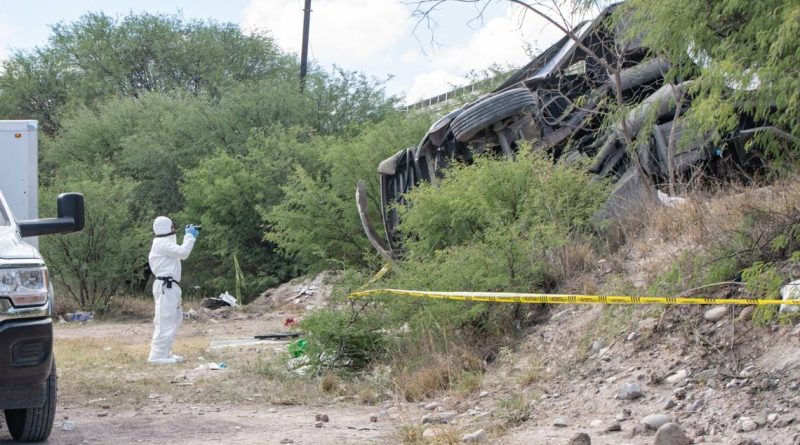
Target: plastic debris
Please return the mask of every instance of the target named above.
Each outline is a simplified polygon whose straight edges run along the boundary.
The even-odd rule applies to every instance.
[[[198,313],[193,309],[188,310],[190,311],[184,311],[182,315],[183,315],[183,319],[190,320],[194,320],[198,318]]]
[[[686,198],[674,196],[670,196],[667,194],[657,189],[657,197],[660,202],[666,206],[672,208],[676,208],[686,203],[687,202]]]
[[[299,357],[305,355],[305,350],[307,346],[307,341],[304,339],[300,339],[296,341],[289,344],[287,348],[292,357]]]
[[[236,298],[231,295],[230,295],[227,291],[219,295],[219,299],[224,301],[229,304],[232,308],[237,306],[237,302]]]
[[[780,293],[783,301],[790,300],[795,300],[800,299],[800,279],[797,279],[782,287]],[[794,305],[781,305],[780,308],[779,313],[796,313],[800,310],[800,306]]]
[[[223,307],[237,307],[237,300],[226,291],[217,297],[210,298],[206,298],[201,302],[201,306],[210,309],[214,310]]]
[[[78,311],[73,313],[66,313],[66,322],[86,322],[91,321],[93,317],[93,313],[89,312]]]
[[[69,420],[65,420],[62,425],[62,429],[65,431],[73,431],[76,427],[76,426],[75,422]]]
[[[197,370],[224,370],[228,368],[228,366],[226,363],[222,362],[216,363],[218,362],[208,362],[208,363],[200,365],[194,369]]]

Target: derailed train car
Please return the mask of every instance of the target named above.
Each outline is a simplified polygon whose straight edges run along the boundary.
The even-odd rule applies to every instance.
[[[669,61],[652,55],[638,40],[626,38],[624,25],[611,19],[614,6],[606,9],[593,20],[581,23],[568,34],[510,77],[492,92],[444,116],[433,124],[417,146],[401,150],[378,165],[383,235],[378,234],[367,215],[365,186],[360,182],[356,195],[361,222],[372,244],[383,256],[394,257],[398,252],[396,229],[400,221],[395,206],[405,204],[404,194],[422,181],[435,181],[445,167],[454,161],[470,162],[475,155],[489,153],[512,158],[524,140],[532,149],[545,152],[556,162],[573,162],[583,158],[589,165],[588,170],[597,176],[614,180],[615,186],[604,209],[609,217],[623,210],[628,200],[645,188],[655,191],[652,186],[669,182],[671,177],[684,178],[699,172],[717,176],[731,170],[750,171],[759,167],[761,161],[754,151],[745,151],[745,143],[754,136],[756,123],[744,119],[734,131],[712,142],[711,135],[686,134],[679,118],[692,105],[687,93],[691,78],[675,84],[665,82],[664,76],[669,68]],[[625,104],[629,111],[608,126],[609,110],[615,104]]]

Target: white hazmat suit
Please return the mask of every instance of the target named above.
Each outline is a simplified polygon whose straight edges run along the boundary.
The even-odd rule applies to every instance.
[[[177,363],[183,359],[172,354],[172,348],[174,340],[182,320],[181,297],[181,290],[178,284],[181,279],[181,261],[187,258],[191,252],[196,239],[194,234],[187,232],[181,245],[177,244],[176,236],[172,221],[168,217],[160,216],[155,219],[153,226],[155,237],[148,257],[150,269],[156,278],[152,289],[155,302],[154,332],[148,361],[152,363]]]

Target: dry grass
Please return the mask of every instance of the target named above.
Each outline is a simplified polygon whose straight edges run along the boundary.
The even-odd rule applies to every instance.
[[[633,213],[636,217],[623,218],[618,227],[629,244],[618,254],[626,258],[630,268],[619,272],[626,273],[634,287],[641,289],[671,268],[679,268],[674,272],[681,275],[676,291],[697,285],[705,277],[695,275],[715,267],[722,269],[722,275],[728,275],[730,267],[746,266],[756,261],[773,261],[785,259],[791,252],[800,248],[800,239],[791,239],[782,249],[775,249],[773,243],[778,237],[795,233],[800,225],[800,177],[778,182],[770,186],[755,189],[732,187],[720,188],[707,192],[697,192],[687,195],[687,202],[675,208],[668,208],[652,201],[640,202]],[[726,261],[733,265],[724,268]]]
[[[401,443],[408,445],[419,445],[423,444],[440,445],[454,445],[462,443],[461,438],[463,435],[463,431],[451,425],[422,425],[413,423],[401,425],[398,429],[396,436]],[[426,431],[429,431],[426,438]]]
[[[434,396],[438,393],[449,388],[454,375],[455,369],[449,359],[443,356],[433,358],[427,363],[413,369],[401,369],[395,379],[397,390],[405,400],[411,402],[420,401]]]
[[[319,402],[324,397],[314,380],[296,375],[287,371],[280,357],[226,349],[208,349],[208,340],[203,337],[178,338],[174,349],[186,358],[188,362],[173,366],[149,365],[146,360],[149,350],[149,335],[134,332],[129,336],[60,338],[54,343],[60,380],[59,388],[62,399],[78,404],[101,398],[112,404],[139,406],[155,395],[164,396],[187,403],[264,403],[295,404]],[[222,371],[195,370],[198,364],[207,362],[225,362],[229,368]],[[59,329],[76,330],[81,326],[59,326]]]
[[[577,275],[593,270],[596,263],[596,256],[594,247],[589,242],[581,240],[576,240],[558,249],[554,256],[553,261],[556,271],[556,277],[559,281],[563,281],[568,278]]]

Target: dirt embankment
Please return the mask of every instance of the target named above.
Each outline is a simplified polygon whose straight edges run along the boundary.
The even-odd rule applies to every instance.
[[[309,379],[286,370],[286,341],[244,342],[238,346],[215,348],[219,340],[250,339],[259,334],[286,330],[286,318],[301,319],[306,311],[325,305],[331,290],[325,276],[291,282],[267,292],[245,309],[208,311],[195,307],[196,317],[185,321],[175,348],[187,361],[175,366],[150,366],[145,363],[152,327],[150,322],[59,324],[55,328],[60,391],[57,419],[50,443],[69,444],[100,443],[283,443],[312,444],[459,443],[465,440],[501,444],[586,444],[631,445],[709,443],[736,445],[800,444],[800,327],[790,323],[754,323],[752,309],[675,306],[553,306],[547,320],[528,329],[514,349],[501,350],[472,389],[456,388],[420,403],[404,403],[394,392],[393,383],[379,372],[351,381],[329,375]],[[661,263],[699,245],[682,237],[678,244],[632,244],[619,258],[599,261],[591,281],[602,284],[624,272],[632,286],[644,286]],[[655,431],[662,422],[674,422],[679,430],[671,443]],[[734,286],[719,293],[733,296],[741,290]],[[224,370],[208,370],[208,364],[227,364]]]

